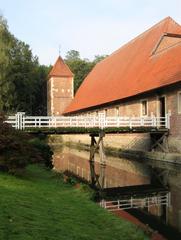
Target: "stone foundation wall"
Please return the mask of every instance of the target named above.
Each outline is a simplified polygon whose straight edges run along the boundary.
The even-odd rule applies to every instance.
[[[122,149],[135,149],[139,150],[148,151],[150,148],[150,139],[149,134],[145,133],[141,134],[137,134],[133,133],[131,134],[127,133],[129,134],[107,134],[104,139],[104,144],[106,147]],[[77,134],[71,135],[73,134],[68,134],[66,135],[62,135],[61,137],[61,141],[66,142],[80,143],[88,145],[90,145],[90,136],[86,134]],[[58,137],[52,137],[56,142],[56,138],[58,142]]]

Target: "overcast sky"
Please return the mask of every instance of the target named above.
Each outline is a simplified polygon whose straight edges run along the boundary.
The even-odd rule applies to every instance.
[[[73,49],[78,50],[83,58],[93,59],[96,54],[109,54],[159,21],[168,16],[170,16],[179,23],[181,23],[181,0],[0,0],[0,8],[1,12],[8,21],[10,31],[18,38],[28,43],[33,51],[39,58],[41,64],[53,64],[58,56],[59,48],[61,44],[61,54],[63,58],[67,51]]]

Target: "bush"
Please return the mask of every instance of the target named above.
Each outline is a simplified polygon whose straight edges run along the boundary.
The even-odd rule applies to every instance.
[[[13,128],[8,124],[4,122],[5,118],[1,115],[0,116],[0,170],[11,172],[11,173],[15,173],[21,170],[22,170],[30,163],[45,162],[46,166],[51,166],[50,161],[52,153],[47,145],[40,143],[42,144],[34,144],[31,136],[21,131],[16,130]]]
[[[52,160],[52,156],[53,152],[52,152],[50,147],[46,143],[44,139],[36,138],[34,138],[30,140],[30,144],[33,146],[31,147],[37,149],[39,156],[40,159],[41,157],[46,167],[52,169],[53,167]]]

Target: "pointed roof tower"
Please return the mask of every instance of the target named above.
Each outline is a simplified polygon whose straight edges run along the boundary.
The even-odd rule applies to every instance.
[[[65,63],[61,57],[59,56],[57,60],[51,70],[49,74],[49,78],[52,77],[73,77],[73,74],[70,69]]]

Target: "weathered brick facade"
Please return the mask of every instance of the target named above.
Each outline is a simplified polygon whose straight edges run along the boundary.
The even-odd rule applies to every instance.
[[[68,105],[69,105],[73,98],[73,77],[51,77],[48,82],[48,87],[47,92],[48,90],[48,101],[47,105],[48,111],[48,115],[58,115],[56,116],[62,115],[62,114]]]
[[[68,106],[71,102],[73,98],[73,94],[74,90],[73,85],[73,75],[68,67],[60,57],[59,57],[56,62],[51,71],[49,75],[49,78],[47,84],[47,111],[48,115],[52,115],[57,116],[62,115],[64,111]]]
[[[98,115],[99,113],[103,113],[107,116],[115,116],[138,117],[142,116],[142,103],[143,100],[147,102],[147,116],[153,116],[160,117],[161,113],[160,104],[160,98],[164,96],[165,102],[165,115],[170,113],[170,125],[169,138],[168,138],[170,150],[172,152],[181,152],[180,146],[181,140],[181,113],[179,113],[179,101],[181,106],[181,100],[178,96],[181,90],[181,83],[177,84],[160,89],[134,97],[130,98],[129,99],[112,104],[108,104],[103,107],[99,107],[95,108],[90,111],[85,111],[80,114],[85,115]]]

